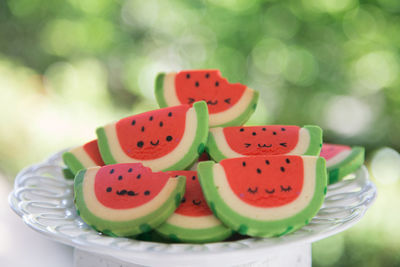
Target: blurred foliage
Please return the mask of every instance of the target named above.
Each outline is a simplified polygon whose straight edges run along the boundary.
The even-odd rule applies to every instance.
[[[150,0],[145,1],[133,0],[110,1],[106,0],[3,0],[0,5],[0,116],[2,127],[0,134],[0,168],[11,176],[27,164],[41,160],[47,155],[68,146],[77,145],[94,137],[94,129],[98,126],[131,113],[157,108],[153,93],[154,78],[158,72],[195,68],[218,68],[231,82],[241,82],[260,91],[261,98],[256,112],[248,123],[309,124],[317,124],[324,128],[325,141],[366,146],[369,152],[384,146],[388,146],[374,155],[368,152],[373,176],[383,196],[376,204],[383,202],[381,208],[390,212],[397,208],[389,201],[398,201],[400,171],[399,167],[400,133],[400,0],[298,0],[278,1],[244,0],[172,1]],[[385,216],[375,206],[356,230],[314,244],[314,261],[316,266],[348,265],[379,266],[400,265],[399,242],[391,239],[391,230],[384,230]],[[381,215],[381,224],[371,225],[366,223]],[[399,214],[393,220],[399,222]]]

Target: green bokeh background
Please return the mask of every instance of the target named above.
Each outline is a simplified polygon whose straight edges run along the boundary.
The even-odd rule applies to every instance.
[[[11,180],[22,167],[44,159],[48,155],[63,148],[80,144],[95,137],[94,131],[96,127],[126,115],[157,108],[153,94],[154,78],[158,72],[197,68],[217,68],[232,82],[241,82],[260,91],[260,103],[249,124],[317,124],[323,128],[325,141],[367,147],[367,165],[379,191],[379,197],[364,219],[352,229],[313,245],[313,266],[400,266],[400,214],[398,210],[400,187],[400,136],[400,0],[303,0],[281,1],[221,0],[196,1],[128,0],[4,0],[0,5],[0,171]]]

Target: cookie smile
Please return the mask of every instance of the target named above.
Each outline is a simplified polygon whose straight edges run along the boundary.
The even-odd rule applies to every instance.
[[[268,148],[272,147],[272,144],[268,145],[264,144],[260,145],[262,144],[258,144],[258,147],[263,148],[263,147]]]
[[[150,141],[150,144],[154,146],[157,146],[159,144],[159,140],[156,141],[158,142],[153,143],[153,141]]]
[[[203,202],[201,200],[195,201],[197,200],[192,200],[192,203],[197,206],[201,204]]]
[[[116,192],[117,195],[124,196],[122,195],[135,196],[139,194],[137,193],[136,193],[133,191],[129,190],[129,191],[124,189],[119,191],[118,189]]]

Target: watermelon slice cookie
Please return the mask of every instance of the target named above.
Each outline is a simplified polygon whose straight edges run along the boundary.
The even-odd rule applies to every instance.
[[[76,208],[78,213],[85,222],[96,230],[108,235],[115,236],[133,236],[149,231],[163,223],[174,211],[179,204],[184,193],[185,187],[185,176],[172,177],[166,173],[158,172],[154,173],[148,168],[139,163],[126,163],[122,164],[109,165],[102,167],[95,167],[80,171],[74,180],[75,202]]]
[[[99,151],[98,144],[97,140],[93,140],[81,146],[71,149],[63,154],[63,160],[69,169],[74,175],[78,173],[78,171],[91,167],[98,166],[103,166],[105,165],[102,159]]]
[[[231,84],[224,78],[223,78],[218,70],[187,70],[176,73],[161,73],[157,76],[155,86],[155,94],[160,107],[164,107],[182,104],[192,104],[198,101],[204,100],[208,106],[210,127],[223,126],[232,126],[244,124],[255,110],[258,99],[258,92],[243,85],[238,83]]]
[[[204,150],[205,145],[208,133],[208,121],[207,104],[202,101],[195,103],[192,108],[188,105],[183,105],[165,108],[127,117],[116,122],[97,129],[97,133],[100,151],[103,158],[106,164],[140,162],[154,171],[177,170],[184,169],[194,162]]]
[[[325,159],[313,156],[307,156],[282,155],[278,156],[257,156],[227,159],[223,160],[218,164],[210,161],[199,163],[198,172],[201,186],[208,204],[218,218],[226,225],[244,235],[262,237],[279,236],[292,232],[307,224],[319,210],[324,200],[327,188]]]
[[[326,159],[326,163],[329,179],[329,184],[335,183],[341,180],[346,176],[361,167],[364,162],[364,158],[365,150],[363,147],[352,147],[344,145],[329,144],[325,143],[322,146],[322,148],[320,156]]]
[[[215,242],[223,240],[227,238],[232,234],[232,230],[223,225],[213,214],[207,205],[202,192],[198,179],[196,171],[171,171],[167,173],[171,176],[177,176],[182,175],[186,176],[186,189],[185,194],[178,209],[168,218],[166,222],[156,229],[159,234],[174,241],[179,241],[195,243]]]
[[[226,158],[261,155],[280,155],[284,154],[299,155],[309,155],[318,156],[320,152],[322,144],[322,131],[320,127],[316,126],[305,126],[303,129],[297,126],[277,125],[269,126],[250,126],[228,127],[223,128],[219,127],[210,129],[210,131],[206,149],[212,158],[218,162]]]

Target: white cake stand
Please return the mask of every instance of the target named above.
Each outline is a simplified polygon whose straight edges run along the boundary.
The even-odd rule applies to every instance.
[[[112,266],[175,266],[307,266],[311,266],[311,243],[346,230],[360,220],[376,197],[376,189],[374,185],[368,178],[368,172],[364,166],[343,181],[329,186],[325,201],[319,212],[308,225],[293,233],[281,237],[271,238],[249,238],[236,241],[202,244],[168,244],[139,241],[127,238],[115,238],[102,235],[88,227],[76,213],[73,201],[73,181],[64,179],[62,172],[63,165],[60,151],[42,163],[33,165],[21,171],[16,178],[13,192],[9,196],[9,202],[11,207],[23,220],[29,227],[51,239],[75,247],[74,262],[74,267],[93,266],[99,267]]]

